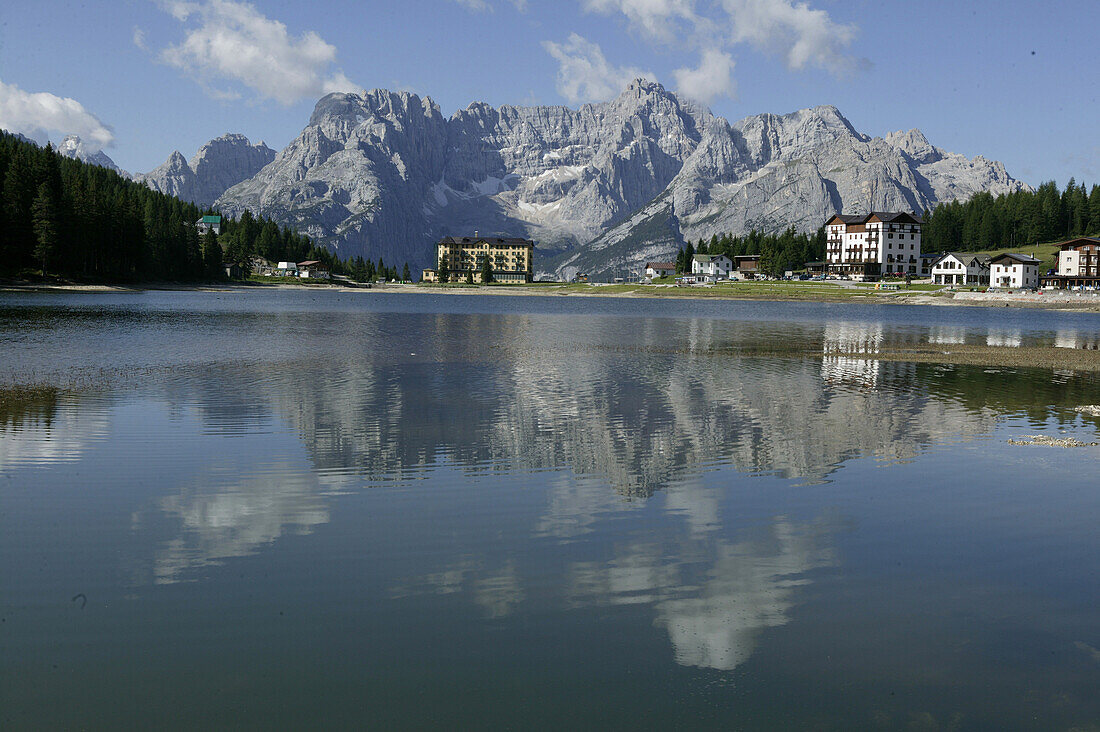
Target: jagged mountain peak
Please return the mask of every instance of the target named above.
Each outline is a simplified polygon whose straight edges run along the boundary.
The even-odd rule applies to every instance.
[[[169,156],[164,165],[169,167],[171,169],[178,169],[184,167],[188,167],[188,162],[181,152],[175,149]]]
[[[237,133],[228,133],[204,143],[189,162],[179,150],[174,151],[162,165],[144,175],[134,176],[151,188],[203,206],[209,206],[230,187],[253,176],[275,158],[275,151],[261,142],[253,146],[245,135]]]
[[[79,135],[73,134],[67,134],[55,148],[56,152],[66,157],[91,164],[109,168],[129,178],[128,173],[120,169],[110,157],[100,149],[90,150]]]
[[[915,128],[907,131],[898,131],[889,133],[883,137],[885,142],[899,149],[915,161],[921,164],[930,164],[943,158],[943,152],[931,144],[920,130]]]
[[[966,198],[981,190],[1016,190],[1022,187],[999,163],[943,152],[915,131],[873,138],[858,131],[834,105],[821,105],[781,115],[753,115],[732,124],[652,81],[637,79],[612,100],[580,106],[494,106],[476,101],[445,119],[434,102],[411,93],[374,90],[360,94],[330,94],[318,101],[307,127],[259,173],[227,190],[217,203],[228,215],[260,211],[347,255],[360,254],[418,265],[431,261],[431,242],[441,235],[476,230],[538,239],[544,271],[563,272],[574,266],[594,272],[668,254],[685,240],[754,228],[771,231],[791,226],[812,231],[834,210],[922,210],[942,200]]]
[[[320,126],[335,120],[356,120],[361,122],[371,115],[390,117],[417,114],[432,116],[441,114],[439,107],[430,97],[422,98],[410,91],[393,91],[382,89],[373,89],[360,94],[340,92],[329,93],[318,101],[310,118],[309,126]]]

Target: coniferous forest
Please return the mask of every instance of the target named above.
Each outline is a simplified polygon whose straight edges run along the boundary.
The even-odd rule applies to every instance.
[[[203,215],[217,213],[152,190],[143,184],[124,178],[115,171],[64,157],[47,145],[45,149],[16,135],[0,132],[0,276],[14,276],[31,272],[88,282],[203,281],[225,279],[223,263],[238,263],[246,275],[254,255],[273,261],[321,260],[335,274],[347,273],[360,282],[382,276],[394,280],[405,273],[380,261],[371,263],[360,257],[346,263],[303,235],[247,212],[237,221],[223,219],[221,236],[200,236],[194,223]]]
[[[697,253],[715,255],[723,254],[731,258],[741,255],[760,254],[759,270],[775,277],[786,271],[800,269],[808,262],[824,260],[826,239],[824,225],[813,234],[798,234],[792,226],[779,234],[768,234],[752,230],[749,234],[742,236],[727,234],[721,236],[713,235],[709,241],[701,239],[695,244],[690,242],[677,254],[676,267],[678,272],[690,272],[692,256]]]
[[[1031,244],[1063,240],[1078,236],[1100,235],[1100,185],[1092,185],[1091,190],[1071,179],[1061,192],[1054,181],[1043,183],[1033,192],[1023,191],[995,197],[986,192],[977,194],[965,203],[953,202],[939,205],[931,212],[924,212],[925,223],[922,233],[922,249],[926,252],[957,251],[982,251],[1019,248]]]

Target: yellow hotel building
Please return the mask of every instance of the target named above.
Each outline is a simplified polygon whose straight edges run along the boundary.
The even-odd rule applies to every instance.
[[[533,281],[533,265],[534,241],[518,238],[479,237],[476,231],[473,237],[445,237],[436,244],[436,267],[445,262],[449,274],[448,281],[464,281],[468,272],[472,274],[473,281],[480,283],[484,261],[488,256],[494,281],[504,283],[516,282],[520,283]],[[435,268],[422,270],[422,282],[439,282],[439,271]]]

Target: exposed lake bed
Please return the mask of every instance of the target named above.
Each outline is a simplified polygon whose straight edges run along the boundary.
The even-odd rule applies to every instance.
[[[241,292],[0,295],[0,348],[11,389],[0,396],[0,553],[5,590],[0,605],[0,708],[5,727],[235,724],[261,726],[369,720],[378,725],[490,726],[1085,727],[1100,721],[1096,567],[1098,420],[1078,406],[1100,404],[1095,320],[1087,314],[992,309],[612,298],[464,297],[260,290]],[[1037,435],[1085,443],[1072,451],[1016,447],[1008,440]]]

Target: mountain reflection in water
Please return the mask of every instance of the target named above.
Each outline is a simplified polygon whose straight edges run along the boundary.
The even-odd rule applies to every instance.
[[[875,353],[908,344],[1044,344],[1065,348],[1094,348],[1096,338],[1080,328],[1032,332],[1021,326],[974,327],[949,320],[927,325],[850,317],[800,317],[787,321],[702,317],[421,312],[228,312],[176,321],[168,311],[144,320],[125,310],[116,323],[112,311],[42,314],[12,337],[25,346],[50,337],[71,345],[60,360],[73,370],[91,369],[90,352],[124,375],[87,389],[60,389],[0,413],[0,475],[17,484],[75,485],[110,496],[126,518],[109,554],[134,594],[227,581],[246,558],[305,566],[298,590],[308,602],[313,574],[347,563],[349,583],[366,586],[365,623],[385,604],[420,609],[408,617],[439,624],[468,610],[482,623],[525,626],[534,613],[637,612],[679,668],[729,671],[746,666],[771,628],[791,627],[815,586],[845,564],[840,545],[855,523],[829,501],[852,461],[862,473],[917,460],[927,451],[959,443],[976,453],[1008,416],[1066,425],[1082,420],[1071,405],[1094,402],[1095,383],[1068,370],[1052,373],[878,360]],[[811,507],[768,502],[767,492],[782,483],[786,490],[822,491],[827,497]],[[21,368],[32,373],[43,367],[31,355]],[[105,356],[93,347],[98,341],[111,344]]]

